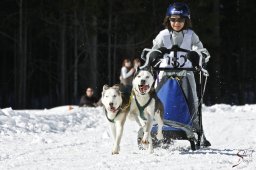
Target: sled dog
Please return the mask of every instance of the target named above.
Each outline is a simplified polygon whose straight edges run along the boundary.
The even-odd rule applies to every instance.
[[[120,91],[120,85],[115,85],[111,87],[107,86],[109,85],[105,85],[103,86],[102,97],[102,103],[105,111],[106,117],[109,122],[110,128],[111,129],[114,142],[112,150],[112,154],[119,154],[120,148],[120,142],[122,137],[123,129],[129,109],[129,105],[128,103],[122,95]]]
[[[158,126],[157,139],[159,140],[163,139],[162,126],[163,128],[163,106],[160,100],[159,100],[153,87],[154,80],[153,76],[151,72],[147,70],[139,70],[135,76],[132,83],[133,83],[132,96],[130,109],[129,116],[133,117],[140,127],[144,128],[143,129],[144,134],[141,142],[144,146],[148,146],[148,149],[149,153],[153,153],[153,146],[152,142],[151,131],[153,124],[153,119],[157,120]]]

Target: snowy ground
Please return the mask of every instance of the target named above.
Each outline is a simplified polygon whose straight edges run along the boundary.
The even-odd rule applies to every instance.
[[[47,110],[28,110],[18,111],[8,108],[0,110],[0,169],[69,169],[142,169],[149,170],[147,169],[198,170],[216,170],[241,169],[256,170],[256,105],[237,106],[219,105],[203,108],[203,118],[206,135],[212,144],[210,148],[193,151],[189,150],[189,143],[186,141],[175,141],[173,145],[168,149],[156,148],[153,155],[137,149],[136,138],[138,127],[134,122],[127,120],[121,145],[121,151],[119,155],[111,156],[111,150],[112,140],[109,133],[108,124],[101,108],[78,108],[74,105],[72,110],[67,106],[60,107]],[[243,159],[236,154],[239,152]],[[237,165],[236,167],[232,168],[233,165]]]

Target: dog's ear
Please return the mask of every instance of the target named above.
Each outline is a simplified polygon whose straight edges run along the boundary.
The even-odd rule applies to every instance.
[[[103,91],[107,90],[108,88],[109,90],[109,87],[106,83],[103,87]]]
[[[118,84],[116,84],[111,87],[118,91],[120,91],[120,85]]]
[[[148,66],[143,69],[149,72],[153,75],[153,67],[152,66]]]
[[[103,87],[102,96],[103,97],[106,90],[110,88],[106,83]]]
[[[145,67],[142,69],[150,72],[151,68],[150,66],[149,66]]]

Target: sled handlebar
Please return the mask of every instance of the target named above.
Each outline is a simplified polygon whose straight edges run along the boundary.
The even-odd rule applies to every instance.
[[[200,69],[196,68],[153,68],[154,70],[159,71],[168,71],[166,72],[171,71],[200,71]]]
[[[171,49],[168,49],[164,47],[160,48],[159,50],[164,54],[168,53],[168,54],[173,51],[174,52],[186,52],[187,53],[191,51],[186,49],[181,48],[177,45],[173,45]]]
[[[181,48],[177,45],[173,45],[171,49],[168,49],[164,47],[162,47],[156,50],[157,49],[149,49],[145,48],[141,54],[141,58],[145,61],[144,65],[140,67],[140,69],[144,69],[148,67],[153,67],[154,70],[163,71],[183,71],[181,70],[203,72],[205,76],[209,75],[207,70],[205,69],[204,68],[209,60],[210,56],[208,52],[205,48],[193,51]],[[171,62],[168,64],[174,66],[171,68],[157,68],[162,61],[161,60],[165,54],[171,54],[169,53],[173,52],[173,57],[171,58]],[[188,59],[191,62],[193,67],[191,68],[183,68]],[[178,52],[183,52],[188,54],[185,55],[181,55],[183,56],[178,57]],[[180,57],[184,59],[184,63],[181,63],[178,61]]]
[[[173,45],[171,49],[168,49],[164,47],[159,48],[158,51],[162,53],[163,54],[169,54],[171,52],[176,52],[174,53],[181,52],[185,52],[187,53],[191,51],[186,49],[181,48],[177,45]],[[141,58],[145,61],[146,61],[146,57],[147,53],[151,51],[153,49],[146,48],[142,51],[141,56]]]

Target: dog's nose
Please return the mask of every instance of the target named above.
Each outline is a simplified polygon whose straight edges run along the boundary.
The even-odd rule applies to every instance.
[[[145,80],[141,80],[141,84],[145,84],[147,82]]]
[[[113,104],[114,103],[109,103],[109,107],[110,105],[112,108]]]

